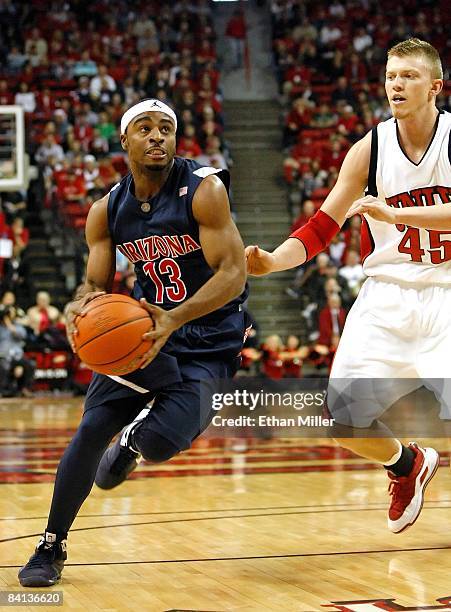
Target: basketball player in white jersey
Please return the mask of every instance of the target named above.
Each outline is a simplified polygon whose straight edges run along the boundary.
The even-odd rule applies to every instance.
[[[437,110],[436,99],[443,86],[443,73],[439,55],[429,43],[414,38],[395,45],[388,53],[385,86],[393,117],[380,124],[350,149],[344,161],[336,184],[317,213],[311,219],[271,253],[250,245],[246,250],[249,274],[260,275],[287,269],[304,263],[326,247],[348,217],[358,213],[364,216],[362,242],[367,251],[363,269],[368,276],[348,317],[332,368],[328,396],[328,407],[340,428],[338,442],[359,455],[382,464],[387,470],[392,498],[388,516],[388,527],[397,534],[414,523],[422,508],[425,488],[439,465],[438,453],[433,448],[421,448],[415,443],[405,446],[392,437],[351,437],[365,434],[365,429],[385,431],[377,418],[400,397],[425,384],[442,400],[450,370],[451,340],[451,191],[450,140],[451,114]],[[354,394],[341,395],[355,378],[378,381],[375,395],[362,393],[360,404]],[[450,408],[442,402],[441,419],[451,419]]]

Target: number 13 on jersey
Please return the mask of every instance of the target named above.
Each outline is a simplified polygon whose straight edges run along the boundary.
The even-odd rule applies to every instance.
[[[156,290],[155,299],[155,304],[163,304],[165,293],[168,300],[175,302],[182,302],[186,297],[187,293],[186,286],[181,277],[181,271],[177,262],[169,258],[164,258],[156,262],[147,262],[143,267],[144,273],[149,276],[155,285]],[[162,279],[166,279],[170,283],[167,287]]]

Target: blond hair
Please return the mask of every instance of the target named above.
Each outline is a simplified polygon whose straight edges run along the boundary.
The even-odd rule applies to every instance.
[[[419,56],[426,60],[430,67],[432,76],[435,79],[443,79],[443,71],[440,57],[438,51],[428,42],[415,38],[411,38],[397,44],[390,48],[387,55],[388,59],[394,56],[400,57],[411,56]]]

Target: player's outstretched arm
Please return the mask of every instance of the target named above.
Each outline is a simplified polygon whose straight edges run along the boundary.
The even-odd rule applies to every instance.
[[[387,204],[371,196],[367,196],[354,202],[346,215],[349,217],[355,214],[366,214],[377,220],[392,224],[403,224],[414,227],[446,232],[451,230],[451,202],[436,206],[427,206],[400,208],[394,208],[387,206]],[[449,192],[447,197],[450,197]]]
[[[193,199],[193,214],[199,226],[199,237],[205,259],[214,272],[213,276],[190,298],[172,310],[168,311],[142,301],[143,305],[150,312],[155,323],[155,330],[143,335],[143,339],[151,339],[154,343],[141,367],[148,365],[166,342],[170,334],[188,321],[201,317],[219,308],[240,294],[243,290],[246,278],[246,271],[244,249],[241,237],[231,217],[229,200],[225,187],[218,177],[212,175],[205,178],[199,186]]]
[[[305,247],[301,241],[289,238],[271,253],[260,248],[256,245],[247,246],[245,251],[248,274],[259,276],[295,267],[305,262],[307,257]]]
[[[295,267],[311,259],[319,252],[325,249],[334,235],[339,231],[346,218],[346,214],[353,202],[362,195],[367,184],[371,143],[371,133],[369,133],[351,148],[344,161],[335,185],[318,212],[311,218],[307,224],[295,232],[284,242],[271,253],[260,249],[256,246],[248,246],[246,250],[247,268],[249,274],[262,275]]]
[[[110,291],[115,272],[115,251],[109,233],[107,215],[108,195],[93,203],[88,215],[85,230],[89,253],[84,284],[77,291],[73,301],[69,302],[65,308],[65,312],[68,338],[73,350],[75,350],[73,335],[77,332],[74,323],[75,317],[81,314],[84,307],[89,301],[106,292]]]

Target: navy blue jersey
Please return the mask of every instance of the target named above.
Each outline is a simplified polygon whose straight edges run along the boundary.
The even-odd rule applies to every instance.
[[[229,172],[200,166],[196,161],[175,157],[172,169],[165,183],[157,194],[144,203],[135,198],[133,176],[128,174],[110,191],[108,206],[108,221],[111,238],[117,249],[133,263],[137,278],[131,295],[138,300],[143,297],[150,303],[158,305],[167,310],[172,309],[189,298],[215,274],[206,261],[200,244],[199,227],[192,213],[192,201],[197,188],[205,177],[214,173],[221,179],[228,191]],[[236,312],[239,306],[247,297],[247,288],[241,295],[219,309],[195,321],[199,323],[205,323],[222,320],[232,312]]]

